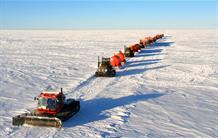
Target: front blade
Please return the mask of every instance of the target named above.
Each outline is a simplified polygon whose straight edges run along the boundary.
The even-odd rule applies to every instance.
[[[63,125],[62,124],[61,120],[55,117],[50,117],[52,118],[48,117],[34,116],[26,116],[25,119],[24,124],[32,125],[37,126],[41,126],[54,127],[59,128]]]

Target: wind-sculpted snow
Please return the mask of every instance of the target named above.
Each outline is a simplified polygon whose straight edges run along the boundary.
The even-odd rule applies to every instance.
[[[12,31],[0,31],[0,137],[65,137],[158,137],[218,137],[218,53],[217,30],[109,30],[57,31]],[[61,129],[41,127],[26,126],[18,127],[12,126],[12,117],[21,113],[27,112],[33,109],[36,104],[33,99],[41,90],[50,89],[59,90],[62,86],[67,97],[79,99],[81,103],[81,109],[79,113],[63,124]],[[121,68],[117,70],[117,76],[113,78],[95,78],[93,75],[97,68],[97,56],[111,56],[119,50],[123,50],[123,46],[136,43],[139,39],[149,35],[153,36],[157,33],[164,33],[166,36],[149,47],[141,50],[134,58],[127,59],[127,63]]]

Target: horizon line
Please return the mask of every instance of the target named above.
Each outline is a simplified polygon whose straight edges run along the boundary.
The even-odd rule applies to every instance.
[[[0,27],[0,31],[5,31],[9,30],[7,31],[14,30],[49,30],[47,31],[52,30],[218,30],[218,27],[214,28],[128,28],[130,29],[124,28],[77,28],[79,29],[73,28],[68,29],[54,28],[20,28],[14,29],[16,28],[11,29],[7,28],[8,29],[1,29]]]

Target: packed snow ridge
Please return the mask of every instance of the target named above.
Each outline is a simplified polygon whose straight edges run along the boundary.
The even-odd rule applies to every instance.
[[[218,44],[217,40],[218,36],[217,30],[100,30],[66,31],[45,31],[1,30],[0,36],[0,137],[6,138],[23,137],[107,137],[147,137],[152,138],[167,137],[218,137]],[[12,117],[22,113],[27,112],[35,108],[36,104],[33,99],[36,96],[43,90],[50,89],[59,90],[63,86],[67,98],[74,98],[80,100],[81,104],[81,109],[79,113],[63,124],[61,129],[42,127],[25,126],[19,127],[12,126]],[[144,49],[133,58],[129,58],[127,64],[123,67],[117,70],[117,76],[113,78],[95,78],[93,75],[97,68],[97,56],[102,56],[109,57],[118,51],[123,49],[123,46],[137,43],[139,39],[149,35],[153,36],[157,33],[164,33],[165,37],[149,47]]]

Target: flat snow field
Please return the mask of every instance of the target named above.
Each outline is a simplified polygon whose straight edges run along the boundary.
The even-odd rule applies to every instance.
[[[42,31],[31,30],[27,31],[17,30],[2,30],[0,33],[0,137],[6,138],[37,137],[52,137],[56,138],[69,137],[134,137],[165,138],[186,137],[190,138],[195,137],[213,138],[218,137],[218,30],[95,30],[61,31]],[[67,98],[74,98],[80,100],[81,104],[81,110],[76,115],[66,122],[63,123],[63,127],[59,129],[54,128],[27,126],[29,125],[18,127],[12,126],[12,117],[25,112],[32,110],[36,105],[33,99],[36,96],[43,90],[50,89],[59,90],[62,86]],[[137,43],[139,39],[149,35],[153,36],[157,33],[164,33],[165,37],[149,47],[141,50],[134,58],[129,58],[126,65],[117,70],[117,76],[113,78],[95,78],[93,75],[97,68],[97,56],[111,56],[120,50],[123,50],[123,46]]]

